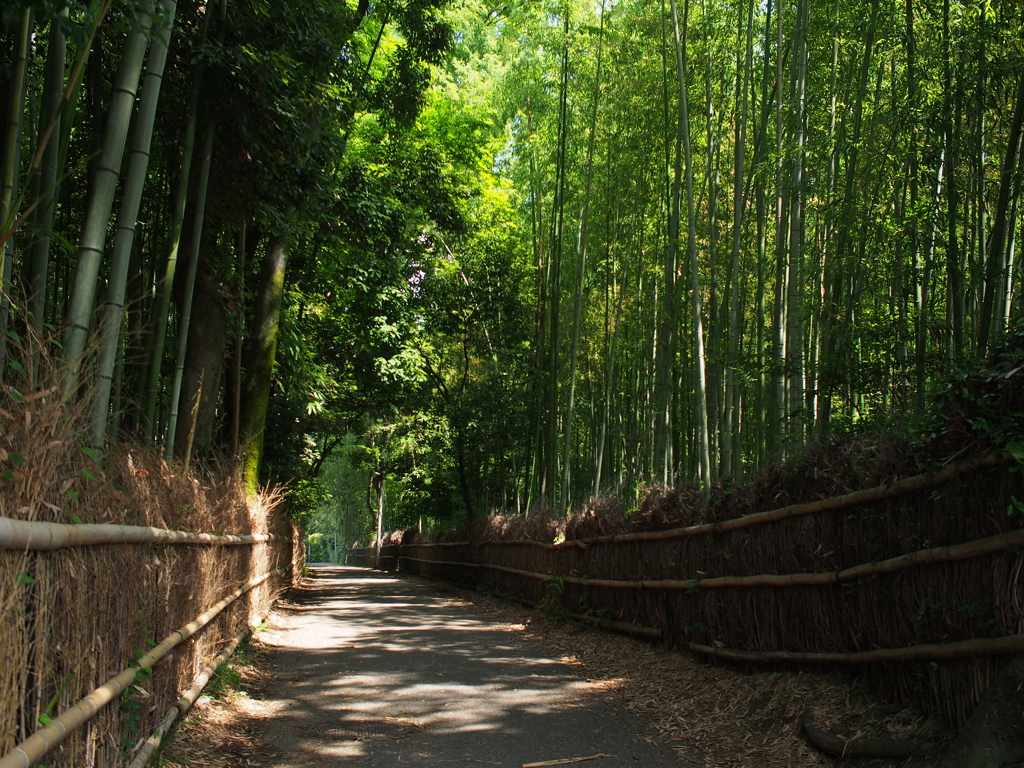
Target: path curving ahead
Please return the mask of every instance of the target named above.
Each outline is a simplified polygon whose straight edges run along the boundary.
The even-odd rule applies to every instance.
[[[314,768],[318,766],[498,766],[520,768],[525,764],[606,755],[580,764],[597,768],[682,765],[670,749],[654,742],[650,731],[616,699],[583,681],[572,667],[549,657],[474,612],[473,607],[422,581],[385,575],[359,567],[311,566],[311,578],[296,603],[275,612],[271,628],[262,634],[277,673],[267,686],[264,768]]]

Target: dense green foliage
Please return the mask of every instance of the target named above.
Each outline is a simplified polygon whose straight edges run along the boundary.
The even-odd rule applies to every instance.
[[[177,457],[240,449],[257,434],[259,478],[291,483],[294,510],[325,536],[367,540],[382,509],[385,528],[453,525],[498,510],[567,509],[598,492],[631,498],[648,483],[735,482],[817,440],[923,414],[927,388],[975,365],[1019,314],[1024,40],[1020,7],[1009,1],[879,2],[704,0],[567,0],[489,4],[480,0],[235,2],[183,2],[177,10],[131,263],[111,401],[102,416],[161,442]],[[62,130],[53,221],[31,210],[9,240],[5,285],[18,311],[3,320],[19,338],[28,327],[39,241],[51,243],[44,321],[58,329],[78,288],[75,253],[95,187],[88,170],[103,141],[112,85],[146,2],[72,3],[62,27],[70,34],[61,90],[70,84],[97,18],[104,15]],[[64,2],[5,4],[0,74],[11,204],[1,209],[6,229],[49,189],[32,163],[46,124],[48,33]],[[195,252],[194,292],[185,267],[174,272],[166,350],[153,340],[181,188],[181,265]],[[274,239],[288,244],[280,297],[268,294],[258,266]],[[17,90],[18,41],[27,28],[24,96]],[[191,123],[197,155],[185,180],[182,159]],[[4,372],[13,387],[32,373],[16,359]],[[149,380],[157,382],[151,419],[145,405]],[[172,358],[187,327],[185,362]],[[170,4],[161,2],[148,23],[159,24]],[[197,204],[209,164],[208,203]],[[173,403],[175,367],[184,381]]]

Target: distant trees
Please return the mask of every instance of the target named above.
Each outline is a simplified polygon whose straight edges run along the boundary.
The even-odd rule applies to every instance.
[[[490,381],[492,397],[477,404],[476,419],[493,407],[526,407],[523,417],[475,468],[482,498],[495,505],[542,499],[557,510],[602,489],[628,494],[646,482],[736,482],[813,440],[920,413],[927,383],[984,353],[1020,312],[1018,241],[1020,236],[1022,17],[1013,3],[840,3],[806,0],[791,5],[734,1],[591,4],[554,0],[528,10],[469,4],[455,24],[468,33],[449,69],[454,82],[490,77],[493,129],[507,132],[489,186],[512,183],[519,193],[518,265],[529,275],[514,299],[520,303],[519,339],[530,338],[530,352],[491,337],[497,356],[513,354],[535,370],[519,379],[492,379],[483,337],[462,356],[462,378]],[[568,231],[581,234],[574,262],[565,246]],[[484,230],[475,230],[453,250],[455,260]],[[492,474],[487,467],[498,461],[519,471]],[[428,270],[422,290],[443,284]],[[432,329],[432,308],[424,306],[424,329]]]
[[[2,337],[25,340],[30,350],[55,340],[45,329],[61,328],[61,344],[53,350],[64,362],[68,391],[91,400],[93,447],[98,451],[124,427],[163,444],[168,457],[184,458],[240,433],[247,482],[255,485],[259,476],[281,314],[286,304],[288,246],[308,248],[320,228],[336,226],[327,216],[350,169],[346,143],[356,121],[379,124],[382,137],[399,136],[410,128],[421,108],[429,64],[440,61],[450,34],[439,14],[443,0],[389,3],[385,8],[336,0],[316,7],[249,0],[176,3],[172,0],[13,1],[3,8],[4,106],[0,232],[4,245],[3,296],[17,311],[2,314]],[[39,354],[12,360],[2,375],[16,388],[37,386]],[[365,228],[354,207],[346,212],[355,228]],[[103,313],[97,313],[97,295],[106,295]],[[248,339],[240,347],[229,343],[235,334]],[[237,359],[224,365],[233,345]]]
[[[3,229],[3,342],[62,332],[58,353],[92,406],[95,448],[125,429],[161,443],[166,454],[185,459],[219,445],[245,454],[248,479],[297,479],[296,497],[317,505],[316,477],[326,466],[352,489],[376,471],[386,509],[398,520],[446,521],[542,503],[560,511],[598,491],[631,495],[646,483],[738,482],[809,441],[920,413],[929,381],[987,352],[1020,313],[1020,195],[1024,163],[1024,50],[1020,9],[1008,1],[879,2],[704,0],[445,4],[442,0],[281,4],[267,1],[15,0],[4,5],[0,63],[0,218]],[[36,386],[39,355],[6,359],[3,377],[12,387]]]

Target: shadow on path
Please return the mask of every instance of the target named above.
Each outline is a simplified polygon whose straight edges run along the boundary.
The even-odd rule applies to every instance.
[[[475,615],[471,607],[420,582],[346,566],[312,566],[310,587],[297,594],[293,604],[274,613],[273,627],[260,636],[271,648],[271,661],[278,674],[267,685],[265,745],[270,749],[264,768],[366,765],[486,765],[518,767],[531,762],[609,755],[583,764],[597,768],[681,765],[669,748],[652,742],[641,721],[612,698],[576,676],[571,666],[544,656],[507,631]]]

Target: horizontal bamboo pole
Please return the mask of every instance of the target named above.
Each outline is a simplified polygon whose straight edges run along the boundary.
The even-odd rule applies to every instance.
[[[135,757],[127,768],[143,768],[148,762],[150,758],[177,720],[180,714],[177,706],[173,706],[168,711],[157,727],[144,743]]]
[[[879,649],[869,651],[842,653],[771,651],[745,651],[688,643],[689,650],[732,661],[777,663],[782,662],[862,665],[879,663],[942,660],[989,655],[1017,654],[1024,651],[1024,633],[996,638],[980,638],[937,644],[923,644],[901,648]]]
[[[473,543],[469,541],[457,541],[455,542],[424,542],[407,545],[402,545],[409,547],[450,547],[467,546]],[[489,541],[481,542],[481,544],[494,543]]]
[[[486,563],[474,563],[454,561],[446,561],[430,560],[410,557],[402,554],[401,559],[428,564],[452,566],[470,568],[482,568],[504,572],[536,579],[546,579],[551,577],[558,578],[557,575],[547,574],[542,574],[509,567]],[[570,578],[566,576],[565,580],[571,584]]]
[[[245,636],[253,630],[250,625],[232,639],[217,656],[213,658],[193,681],[192,685],[170,708],[158,726],[142,746],[127,768],[143,768],[178,718],[183,717],[188,713],[215,672],[234,652]],[[256,621],[253,626],[259,625],[266,618]]]
[[[960,475],[1014,461],[1013,455],[1005,451],[994,451],[980,457],[955,464],[932,473],[925,473],[843,495],[751,514],[735,519],[656,531],[645,531],[565,540],[554,543],[525,539],[501,539],[482,541],[479,545],[525,545],[551,549],[574,547],[586,548],[592,544],[660,540],[731,531],[755,525],[813,513],[852,506],[923,489],[944,483]],[[461,546],[471,542],[418,543],[420,547]]]
[[[759,662],[785,662],[860,665],[890,662],[902,662],[924,660],[938,660],[988,655],[998,655],[1024,652],[1024,633],[997,638],[982,638],[938,644],[923,644],[901,648],[845,653],[798,652],[780,651],[743,651],[720,648],[693,643],[688,643],[689,650],[734,661]],[[538,578],[549,578],[545,575],[505,567],[465,563],[449,563],[442,561],[427,561],[409,557],[413,561],[444,565],[452,565],[488,568]],[[582,616],[572,615],[574,619],[619,625],[623,630],[643,634],[661,633],[658,629]],[[596,581],[566,577],[565,582],[594,585]]]
[[[537,579],[560,578],[566,583],[597,587],[643,589],[683,589],[772,586],[777,587],[818,585],[851,582],[868,576],[893,572],[925,564],[965,560],[1005,550],[1013,546],[1024,546],[1024,528],[956,545],[924,549],[875,563],[866,563],[837,571],[814,573],[782,574],[758,574],[747,576],[704,577],[689,579],[633,580],[616,580],[544,574],[489,564],[476,564],[460,562],[425,560],[417,561],[440,565],[452,565],[466,567],[482,567]],[[402,556],[406,559],[418,560],[407,556]]]
[[[710,533],[720,533],[818,512],[852,506],[930,487],[946,482],[960,475],[1014,461],[1013,455],[1005,451],[993,451],[983,456],[946,467],[936,472],[923,474],[834,497],[792,505],[772,510],[750,514],[734,519],[658,531],[649,531],[567,540],[552,546],[561,547],[577,546],[584,547],[598,543],[615,543],[651,540],[661,540]]]
[[[569,618],[582,622],[588,622],[607,629],[633,635],[638,635],[656,639],[662,637],[662,629],[653,627],[647,627],[630,623],[608,619],[597,616],[573,613],[568,613]],[[465,567],[486,568],[539,579],[549,578],[545,575],[501,566],[483,564],[459,563],[445,561],[437,561],[425,560],[403,556],[403,558],[416,562],[443,565],[455,565]],[[513,598],[534,608],[538,607],[533,601],[522,598]]]
[[[127,768],[143,768],[178,718],[183,716],[189,711],[216,670],[232,655],[244,636],[250,630],[247,626],[246,630],[233,639],[203,670],[190,687],[167,712],[156,729],[142,746]]]
[[[569,613],[569,618],[582,623],[590,623],[602,628],[633,636],[643,636],[652,639],[661,639],[663,632],[660,628],[637,625],[630,622],[619,621],[585,614]]]
[[[51,723],[38,730],[0,759],[0,768],[31,768],[51,749],[59,744],[68,736],[94,717],[99,711],[129,687],[142,669],[150,669],[172,649],[198,632],[234,601],[272,576],[283,574],[284,569],[277,569],[251,579],[191,622],[173,632],[140,658],[137,662],[89,694],[72,707],[53,719]]]
[[[148,527],[111,524],[69,524],[35,521],[25,521],[0,516],[0,549],[29,550],[53,550],[68,547],[123,543],[198,544],[215,545],[242,545],[273,541],[278,537],[274,534],[233,535],[179,531]]]

